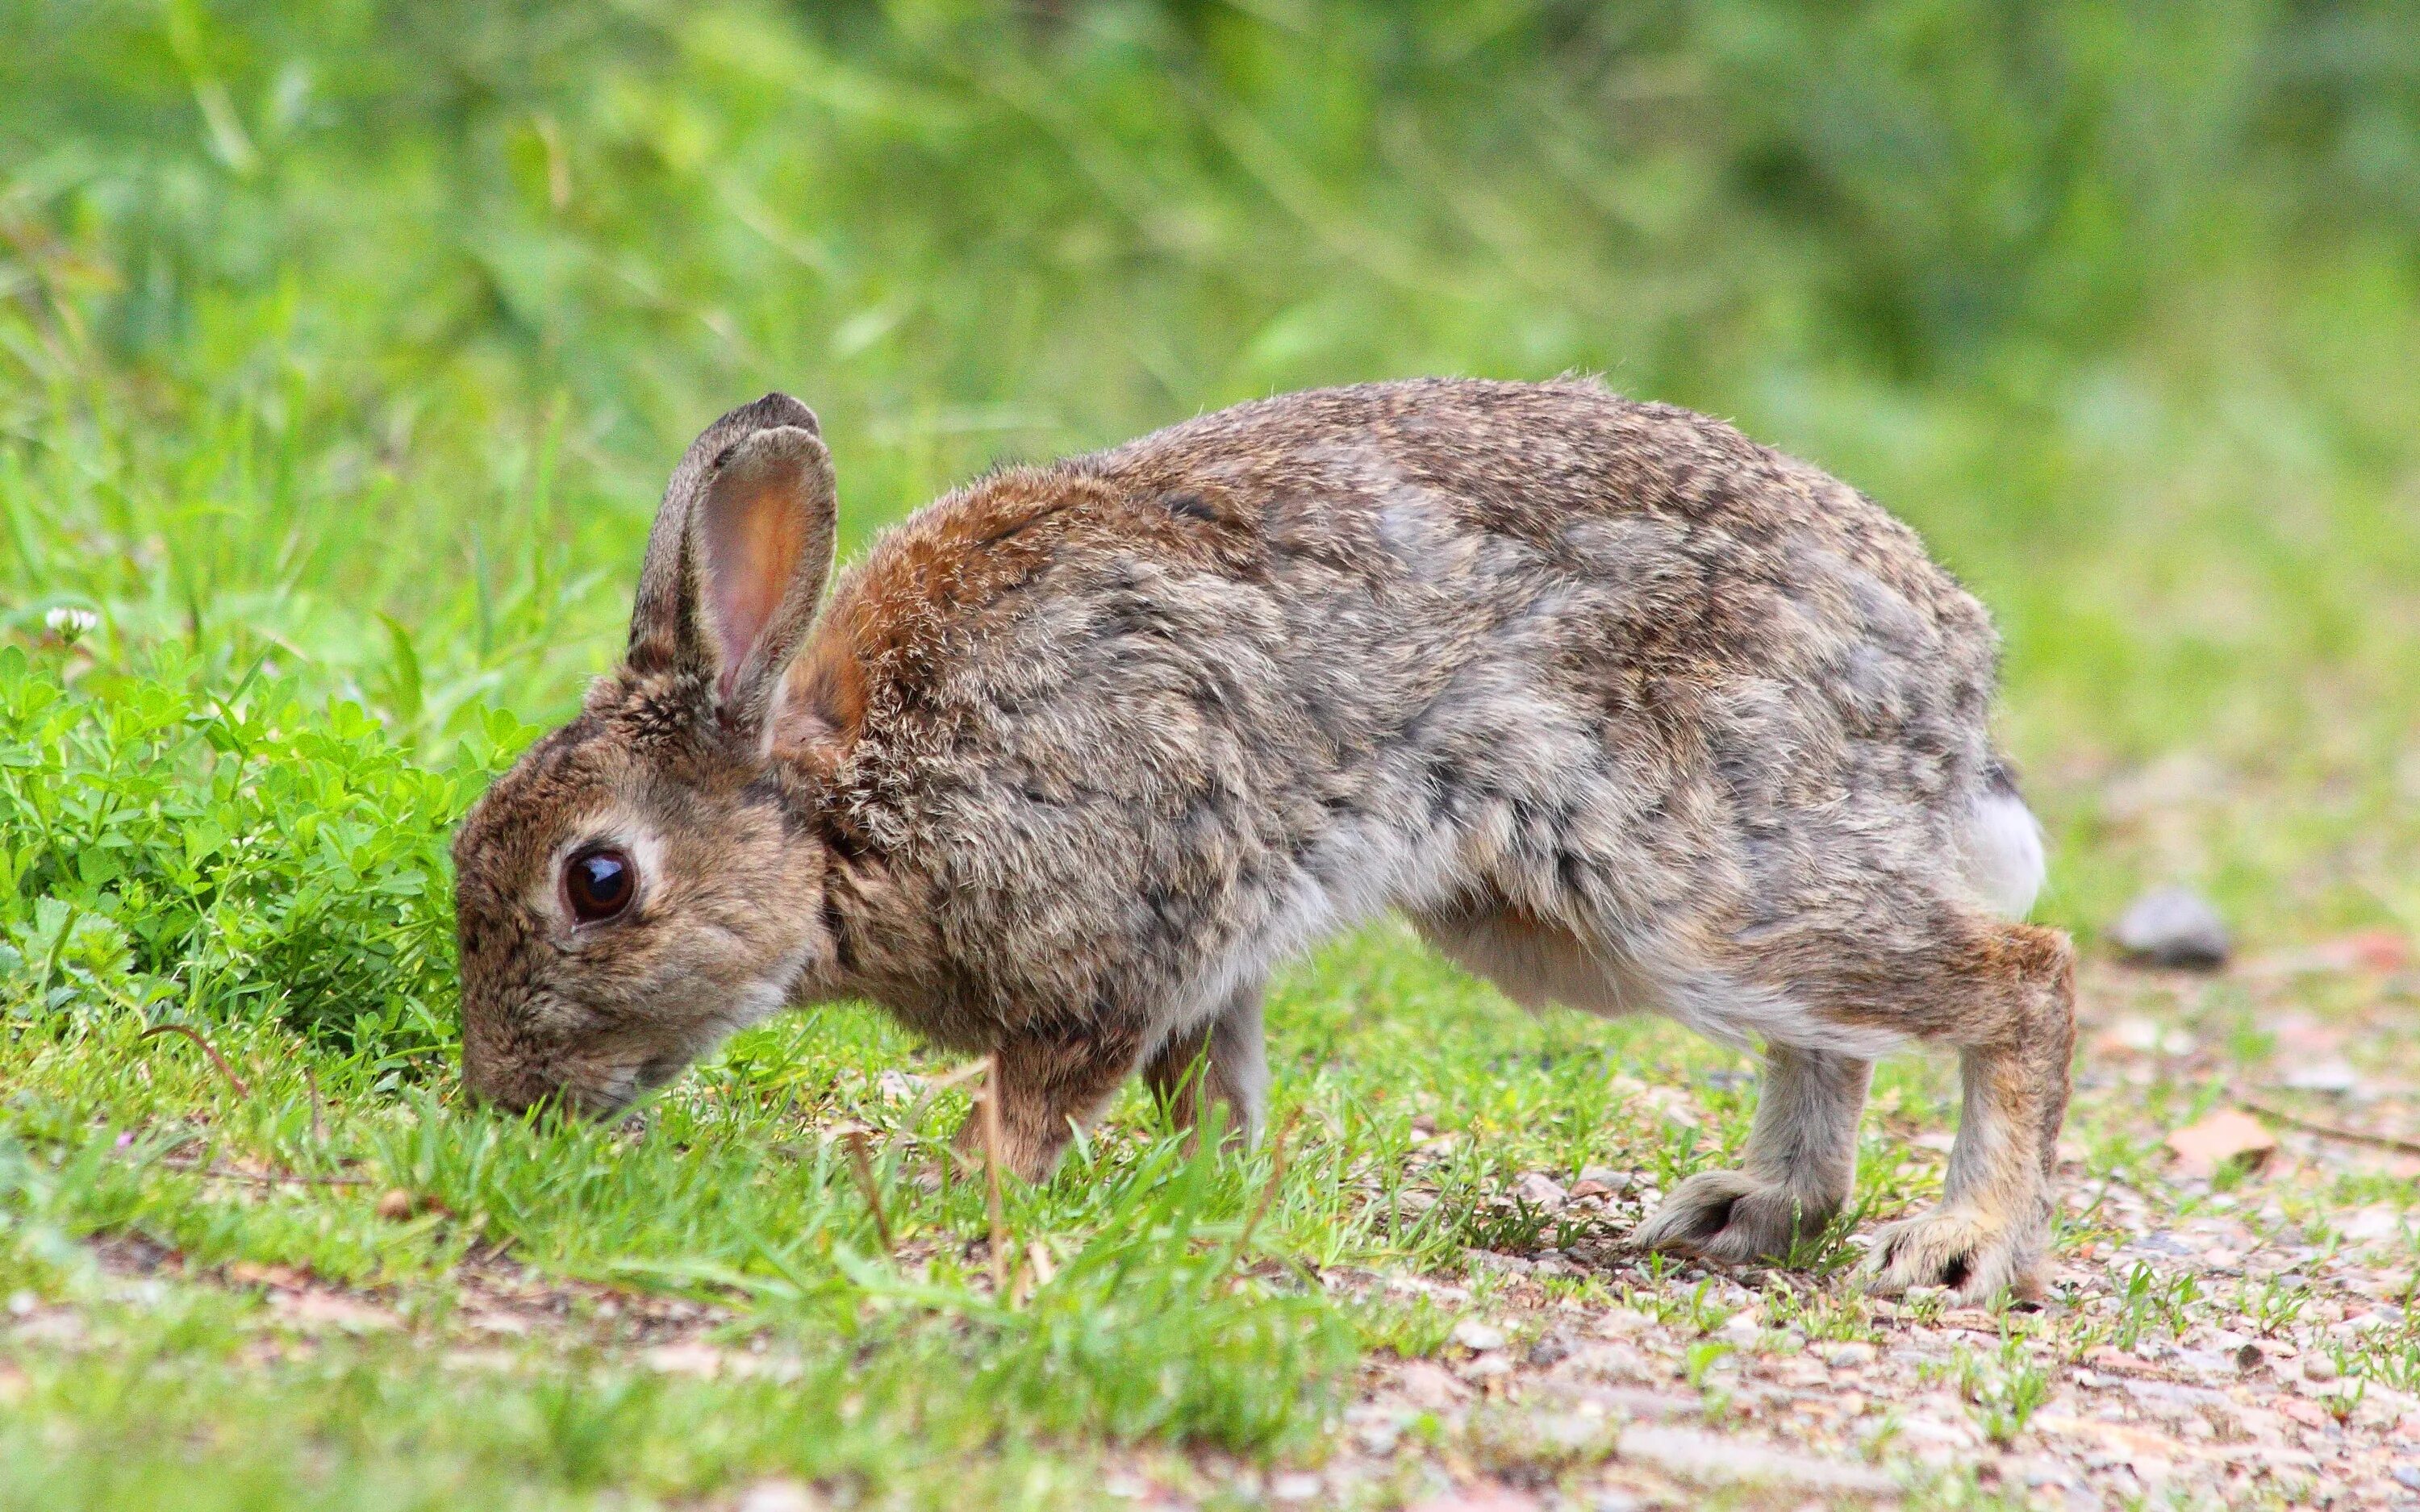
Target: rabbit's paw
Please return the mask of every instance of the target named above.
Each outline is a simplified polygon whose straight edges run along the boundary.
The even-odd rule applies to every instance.
[[[2014,1224],[1993,1222],[1974,1211],[1944,1208],[1885,1226],[1876,1233],[1868,1261],[1870,1289],[1885,1295],[1898,1295],[1915,1287],[1947,1287],[1960,1304],[1981,1304],[2006,1288],[2020,1299],[2039,1296],[2040,1243],[2029,1240]]]
[[[1837,1210],[1837,1203],[1811,1201],[1805,1195],[1738,1171],[1722,1170],[1698,1173],[1682,1181],[1637,1233],[1635,1242],[1645,1247],[1734,1264],[1787,1257],[1797,1235],[1818,1232]]]

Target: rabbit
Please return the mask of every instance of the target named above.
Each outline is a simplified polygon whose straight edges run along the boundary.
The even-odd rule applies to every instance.
[[[1957,1047],[1964,1106],[1939,1207],[1883,1228],[1868,1252],[1872,1287],[1946,1286],[1965,1299],[2039,1288],[2073,1038],[2071,946],[2023,919],[2044,875],[2042,839],[1987,730],[1998,650],[1989,617],[1900,523],[1859,492],[1710,418],[1576,380],[1531,383],[1422,379],[1293,393],[1214,412],[1094,455],[996,471],[909,516],[824,593],[835,553],[835,472],[813,411],[776,393],[716,420],[675,467],[645,549],[623,665],[592,686],[579,717],[535,743],[468,813],[456,843],[465,1086],[482,1100],[610,1114],[783,1005],[867,998],[940,1047],[991,1056],[1002,1164],[1034,1180],[1133,1072],[1197,1125],[1214,1103],[1247,1138],[1264,1116],[1262,991],[1277,964],[1390,908],[1449,957],[1527,1006],[1665,1013],[1723,1041],[1762,1045],[1763,1088],[1742,1165],[1682,1180],[1636,1236],[1643,1245],[1730,1263],[1784,1256],[1844,1205],[1872,1060],[1913,1039]]]

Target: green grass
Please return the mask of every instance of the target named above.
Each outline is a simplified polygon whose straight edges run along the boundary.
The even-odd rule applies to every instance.
[[[934,1069],[896,1029],[865,1010],[827,1010],[754,1031],[659,1105],[644,1134],[584,1125],[532,1127],[459,1110],[446,1089],[381,1090],[377,1060],[337,1057],[272,1024],[213,1032],[245,1094],[184,1041],[140,1041],[132,1015],[26,1022],[7,1045],[9,1134],[0,1152],[8,1223],[0,1289],[82,1304],[84,1349],[28,1356],[4,1387],[21,1440],[0,1458],[0,1495],[30,1504],[184,1504],[191,1438],[248,1445],[213,1473],[302,1501],[392,1476],[369,1504],[459,1504],[515,1484],[569,1493],[605,1484],[670,1498],[774,1470],[937,1502],[997,1444],[1170,1442],[1258,1457],[1304,1455],[1341,1407],[1361,1349],[1434,1350],[1444,1330],[1422,1304],[1330,1302],[1310,1279],[1320,1268],[1458,1269],[1465,1245],[1491,1241],[1518,1172],[1600,1164],[1655,1170],[1672,1152],[1663,1129],[1606,1105],[1607,1064],[1729,1069],[1736,1060],[1662,1027],[1530,1021],[1384,933],[1338,948],[1282,992],[1279,1119],[1295,1130],[1274,1189],[1269,1151],[1248,1161],[1186,1152],[1143,1098],[1131,1095],[1048,1187],[1007,1194],[1015,1304],[991,1292],[983,1183],[961,1170],[940,1189],[938,1146],[964,1099],[884,1098],[884,1071]],[[771,1377],[705,1384],[650,1373],[578,1316],[488,1366],[448,1369],[432,1354],[462,1348],[476,1274],[505,1261],[543,1276],[713,1301],[716,1335],[781,1365]],[[274,1352],[279,1320],[243,1289],[275,1266],[381,1297],[412,1330]],[[1399,1201],[1416,1116],[1468,1135],[1435,1172],[1444,1196],[1416,1214]],[[77,1240],[134,1234],[182,1256],[176,1278],[139,1282],[102,1271]],[[1047,1459],[996,1467],[1002,1504],[1064,1505],[1080,1495]],[[876,1187],[897,1254],[890,1257],[832,1124],[854,1118],[874,1126]],[[1716,1093],[1704,1161],[1744,1136],[1745,1105]],[[380,1215],[391,1189],[421,1198],[419,1216]]]
[[[964,1095],[891,1096],[884,1072],[945,1071],[870,1011],[833,1008],[752,1032],[657,1104],[644,1132],[512,1124],[456,1103],[445,829],[490,773],[611,661],[656,489],[688,437],[727,405],[778,385],[819,408],[842,471],[844,548],[990,462],[1098,444],[1255,393],[1397,374],[1601,372],[1626,392],[1705,407],[1854,481],[1912,520],[1995,609],[2008,636],[2006,733],[2060,847],[2045,915],[2086,937],[2145,879],[2203,886],[2259,949],[2359,926],[2420,930],[2420,68],[2402,7],[1885,4],[1255,4],[529,6],[29,3],[0,10],[0,1286],[61,1334],[0,1364],[0,1503],[44,1506],[524,1505],[708,1498],[776,1471],[906,1504],[1064,1506],[1104,1498],[1104,1456],[1178,1478],[1233,1460],[1315,1461],[1369,1358],[1437,1350],[1451,1319],[1427,1300],[1329,1291],[1326,1272],[1456,1276],[1469,1246],[1566,1239],[1507,1195],[1521,1172],[1613,1165],[1663,1186],[1736,1149],[1754,1107],[1742,1059],[1662,1026],[1525,1018],[1388,928],[1339,944],[1286,977],[1270,1011],[1286,1161],[1189,1159],[1131,1098],[1047,1189],[1009,1193],[1006,1226],[1030,1297],[993,1295],[984,1193],[934,1149]],[[1869,1218],[1923,1196],[1934,1177],[1899,1134],[1947,1118],[1945,1068],[1914,1058],[1884,1069],[1858,1201]],[[714,1347],[779,1367],[708,1380],[645,1367],[648,1335],[597,1309],[664,1296],[711,1302]],[[271,1265],[379,1298],[399,1328],[306,1334],[257,1291]],[[2038,1402],[2025,1353],[1974,1359],[1957,1384],[2012,1436]],[[2094,1113],[2074,1131],[2097,1177],[2146,1170],[2136,1124]],[[1765,1303],[1817,1339],[1866,1335],[1854,1297],[1823,1290]],[[2149,1282],[2098,1326],[2140,1334],[2194,1307]],[[482,1331],[513,1286],[570,1309],[523,1335]],[[871,1126],[882,1238],[834,1126]],[[1627,1298],[1678,1320],[1705,1301],[1667,1281]],[[2412,1379],[2402,1336],[2359,1343],[2381,1379]],[[2211,1088],[2158,1084],[2144,1105],[2177,1118]],[[2252,1060],[2255,1005],[2213,1003]],[[203,1032],[246,1086],[229,1082],[167,1023]],[[1836,1229],[1807,1256],[1827,1276],[1851,1257]],[[2408,1181],[2320,1203],[2406,1199]]]

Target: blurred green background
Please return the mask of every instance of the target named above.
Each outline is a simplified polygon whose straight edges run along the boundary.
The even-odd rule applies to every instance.
[[[365,702],[427,756],[442,754],[489,704],[556,716],[614,652],[639,545],[669,461],[712,415],[776,385],[817,406],[839,457],[846,546],[990,461],[1101,444],[1233,400],[1309,385],[1431,372],[1534,378],[1585,369],[1626,392],[1705,409],[1841,473],[1912,520],[1998,612],[2009,638],[2008,735],[2064,846],[2048,913],[2087,929],[2143,879],[2210,887],[2258,940],[2420,915],[2420,8],[2400,3],[1448,3],[758,4],[8,3],[0,31],[0,635],[37,640],[52,609],[95,610],[94,667],[136,667],[172,643],[230,679],[268,652],[282,671]]]

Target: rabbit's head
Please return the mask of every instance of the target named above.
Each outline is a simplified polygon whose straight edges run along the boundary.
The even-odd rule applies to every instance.
[[[814,810],[794,768],[770,759],[784,672],[810,624],[832,562],[835,500],[832,468],[812,410],[775,393],[719,419],[690,449],[675,471],[647,544],[624,666],[594,687],[581,717],[535,744],[472,810],[456,839],[464,1081],[474,1095],[518,1110],[550,1096],[579,1111],[607,1115],[675,1074],[729,1033],[771,1013],[831,955],[819,907],[828,852],[798,817]]]

